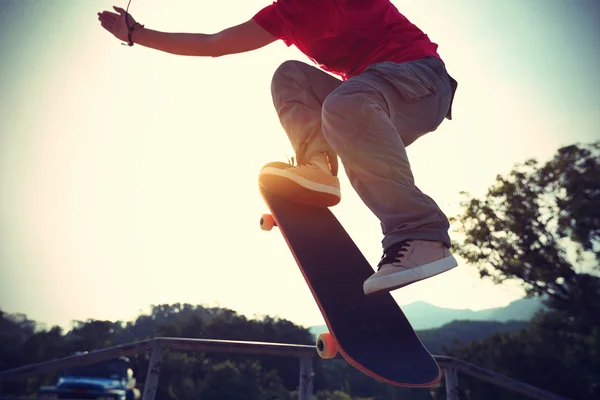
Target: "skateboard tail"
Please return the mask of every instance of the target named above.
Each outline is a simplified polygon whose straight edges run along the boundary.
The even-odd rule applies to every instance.
[[[366,369],[359,363],[346,353],[342,350],[344,349],[338,347],[338,350],[347,361],[357,369],[363,373],[374,378],[378,380],[395,386],[417,388],[425,388],[432,387],[436,385],[440,382],[441,378],[441,371],[439,371],[437,377],[433,381],[425,383],[419,384],[413,384],[401,382],[394,381],[375,373],[370,370]],[[337,341],[334,335],[332,334],[334,341],[337,345]]]
[[[439,383],[441,376],[441,372],[438,367],[438,375],[431,381],[418,384],[401,382],[395,381],[380,375],[366,368],[347,353],[345,351],[337,338],[325,311],[325,310],[304,270],[298,257],[292,246],[290,241],[284,233],[282,235],[295,260],[298,265],[301,272],[324,319],[327,327],[339,353],[343,356],[344,359],[361,372],[375,379],[395,386],[419,388],[425,388],[434,386]],[[268,201],[266,203],[277,226],[281,227],[281,224]]]

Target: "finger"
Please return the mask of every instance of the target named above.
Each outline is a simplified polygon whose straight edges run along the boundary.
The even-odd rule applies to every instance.
[[[100,22],[102,26],[113,27],[115,25],[114,21],[102,19],[99,19]]]
[[[97,14],[100,16],[104,16],[108,17],[115,18],[115,19],[119,17],[119,14],[108,11],[104,11]]]
[[[113,16],[100,15],[98,19],[101,21],[112,22],[110,23],[115,23],[117,19],[117,17]]]
[[[112,33],[112,25],[107,24],[105,23],[101,23],[101,26],[109,32]]]
[[[102,19],[100,22],[101,26],[108,30],[112,32],[113,29],[115,25],[114,23],[106,21],[102,21]]]
[[[114,26],[116,22],[116,18],[115,17],[99,16],[98,19],[103,27],[112,29]]]
[[[117,20],[117,18],[112,16],[108,16],[100,15],[98,18],[99,21],[112,24],[115,24]]]
[[[125,14],[125,10],[119,7],[113,6],[113,7],[120,15],[124,15]]]

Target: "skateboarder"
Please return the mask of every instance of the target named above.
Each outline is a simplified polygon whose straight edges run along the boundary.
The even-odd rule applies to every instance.
[[[381,222],[384,250],[376,272],[364,284],[364,293],[369,294],[394,289],[448,271],[458,264],[450,252],[449,221],[434,200],[422,192],[415,184],[405,148],[421,136],[436,129],[445,118],[450,119],[456,81],[449,76],[433,42],[388,0],[278,0],[262,9],[246,22],[214,34],[165,33],[145,28],[123,9],[114,6],[116,13],[105,11],[98,14],[102,26],[116,37],[132,46],[136,44],[177,55],[216,57],[255,50],[278,40],[289,46],[294,45],[320,68],[296,61],[285,62],[274,73],[271,88],[275,109],[296,153],[296,163],[269,162],[260,172],[259,179],[263,186],[293,200],[319,206],[334,206],[341,200],[340,185],[337,175],[339,158],[355,191]],[[439,169],[442,161],[431,159],[431,165]]]

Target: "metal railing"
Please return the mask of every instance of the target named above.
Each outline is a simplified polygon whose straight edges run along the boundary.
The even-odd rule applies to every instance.
[[[156,338],[89,352],[85,354],[71,356],[21,367],[0,372],[0,382],[11,381],[70,368],[92,364],[121,356],[129,356],[145,352],[151,352],[147,375],[141,400],[154,400],[157,390],[164,350],[220,352],[262,355],[271,355],[300,358],[298,400],[307,400],[312,398],[313,390],[313,359],[318,357],[315,346],[274,343],[223,340],[170,338]],[[444,373],[446,396],[447,400],[459,400],[458,372],[474,377],[511,391],[517,392],[537,400],[568,400],[568,399],[508,377],[451,357],[443,356],[434,356]],[[0,400],[6,400],[0,396]]]

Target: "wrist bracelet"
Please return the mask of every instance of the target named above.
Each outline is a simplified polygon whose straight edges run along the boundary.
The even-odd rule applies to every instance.
[[[128,33],[128,44],[130,47],[134,45],[134,43],[132,39],[132,34],[136,27],[137,28],[139,26],[143,28],[145,26],[137,22],[130,27],[129,26]]]

